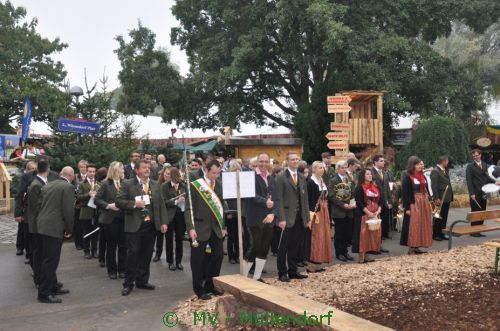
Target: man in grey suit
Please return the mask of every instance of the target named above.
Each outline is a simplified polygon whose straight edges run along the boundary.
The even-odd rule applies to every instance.
[[[144,159],[136,162],[134,168],[136,176],[124,181],[116,198],[115,204],[117,208],[124,210],[125,216],[125,223],[124,230],[126,234],[127,253],[126,276],[121,294],[126,297],[132,291],[134,284],[138,288],[150,290],[154,290],[155,286],[149,283],[150,269],[150,264],[153,252],[156,230],[166,233],[168,226],[168,220],[166,208],[159,184],[155,181],[150,179],[150,163]]]
[[[433,239],[437,241],[448,240],[447,236],[444,235],[442,231],[446,226],[450,204],[453,200],[453,192],[451,183],[447,168],[449,161],[447,156],[441,156],[436,167],[431,171],[430,180],[431,178],[432,197],[436,206],[440,207],[440,218],[434,218],[433,227]],[[446,190],[446,195],[444,194]]]
[[[223,239],[227,232],[224,222],[224,206],[222,196],[222,185],[218,180],[221,170],[221,166],[218,161],[213,159],[206,163],[203,173],[203,177],[197,179],[191,182],[189,189],[191,193],[187,195],[186,208],[184,215],[187,229],[190,237],[193,243],[191,251],[191,259],[190,263],[192,271],[193,290],[198,297],[203,300],[207,300],[211,298],[211,293],[216,295],[219,294],[214,288],[213,277],[219,276],[223,258]],[[211,254],[205,253],[206,246],[210,244]]]
[[[42,261],[40,273],[40,283],[38,291],[38,301],[45,303],[62,303],[61,299],[53,295],[69,293],[69,290],[58,287],[56,272],[59,263],[63,239],[64,236],[69,236],[73,228],[75,195],[74,187],[71,183],[74,178],[74,170],[68,166],[62,169],[59,179],[49,183],[41,189],[41,206],[37,221],[37,229],[41,240],[42,250],[41,257]]]
[[[297,269],[297,264],[300,259],[300,243],[304,240],[305,230],[310,219],[309,214],[308,195],[306,181],[302,174],[297,172],[300,159],[297,153],[293,152],[288,152],[286,158],[288,166],[276,179],[279,195],[280,206],[279,207],[279,215],[277,224],[281,230],[277,261],[279,280],[283,282],[289,282],[291,278],[301,279],[308,277],[299,273]]]

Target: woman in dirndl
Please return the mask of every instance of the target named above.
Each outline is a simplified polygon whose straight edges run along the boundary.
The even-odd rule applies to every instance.
[[[323,180],[323,175],[325,171],[325,167],[323,163],[319,161],[315,161],[312,165],[312,174],[308,180],[308,198],[311,217],[314,214],[308,225],[308,229],[310,229],[310,246],[309,263],[307,266],[307,272],[320,272],[326,270],[318,266],[324,263],[332,263],[333,251],[330,230],[330,220],[327,195],[328,196],[327,187]]]
[[[405,212],[403,222],[400,244],[409,247],[408,255],[412,255],[426,253],[418,248],[422,247],[429,247],[433,244],[432,231],[432,227],[431,206],[429,200],[427,182],[423,173],[424,165],[423,161],[419,158],[415,156],[411,156],[408,161],[406,172],[402,174],[401,185],[403,207]]]
[[[354,230],[352,251],[359,254],[359,263],[373,262],[374,260],[369,258],[368,252],[379,252],[381,247],[381,226],[379,225],[377,230],[371,230],[366,222],[370,219],[378,219],[381,211],[380,198],[380,190],[373,181],[372,173],[370,169],[361,169],[358,176],[358,181],[353,194],[356,202],[356,206],[354,220]]]

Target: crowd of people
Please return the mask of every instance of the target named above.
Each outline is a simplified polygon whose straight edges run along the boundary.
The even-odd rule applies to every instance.
[[[224,256],[224,239],[230,264],[242,263],[245,277],[252,273],[254,280],[264,282],[262,276],[270,252],[277,257],[278,280],[283,282],[307,278],[307,274],[298,271],[301,266],[309,273],[321,272],[335,258],[342,262],[354,261],[350,253],[358,254],[358,263],[374,262],[372,255],[390,252],[382,246],[382,240],[389,239],[398,214],[403,214],[400,244],[408,247],[408,255],[421,254],[436,241],[447,239],[443,231],[446,226],[449,208],[454,196],[448,171],[449,157],[441,156],[434,167],[426,170],[423,161],[416,156],[410,157],[398,183],[383,155],[375,155],[362,164],[352,152],[346,160],[332,165],[332,156],[328,151],[309,166],[296,152],[288,152],[282,164],[272,160],[266,152],[249,159],[223,158],[210,154],[188,160],[186,167],[168,163],[163,154],[154,159],[151,153],[132,152],[129,164],[114,161],[106,168],[99,168],[84,160],[78,161],[76,174],[71,166],[64,167],[59,174],[51,171],[49,159],[41,154],[25,163],[25,172],[18,179],[14,219],[19,222],[17,255],[26,254],[26,261],[32,268],[39,301],[49,303],[63,302],[59,296],[70,292],[58,280],[56,272],[59,262],[63,240],[72,238],[76,249],[82,251],[84,259],[96,259],[111,280],[123,279],[122,295],[128,296],[134,288],[154,290],[155,286],[149,282],[150,263],[160,261],[164,250],[169,271],[183,270],[184,240],[190,240],[190,263],[194,294],[205,300],[219,294],[212,281],[220,272]],[[236,200],[223,200],[220,174],[224,171],[255,171],[255,197],[243,199],[241,211],[243,224],[242,262],[239,249]],[[473,162],[467,166],[466,177],[472,211],[486,209],[486,202],[481,191],[482,184],[494,182],[488,175],[479,150],[472,150]]]

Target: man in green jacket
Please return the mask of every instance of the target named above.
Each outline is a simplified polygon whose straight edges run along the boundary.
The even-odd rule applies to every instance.
[[[62,303],[61,299],[53,295],[69,293],[69,290],[57,287],[57,279],[56,272],[60,259],[62,244],[64,236],[69,236],[73,228],[75,195],[74,187],[71,183],[74,178],[74,170],[68,166],[62,169],[59,179],[45,185],[41,190],[41,205],[37,220],[38,232],[41,240],[42,250],[41,257],[42,261],[40,275],[40,283],[38,291],[38,301],[45,303]]]
[[[155,286],[149,283],[150,268],[150,264],[153,252],[156,230],[166,233],[168,226],[168,220],[166,206],[161,193],[160,185],[155,181],[150,179],[150,163],[146,160],[141,160],[136,162],[134,168],[136,176],[123,182],[115,202],[116,207],[124,211],[125,215],[125,223],[124,230],[127,236],[126,242],[127,248],[126,276],[121,294],[126,297],[132,291],[134,284],[138,288],[150,290],[154,290]]]

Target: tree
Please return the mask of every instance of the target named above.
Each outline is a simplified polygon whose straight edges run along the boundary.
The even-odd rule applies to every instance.
[[[191,84],[195,102],[202,116],[190,121],[194,125],[213,127],[215,122],[220,126],[228,125],[237,127],[240,122],[272,122],[292,129],[297,128],[295,118],[304,109],[309,109],[314,89],[323,84],[328,84],[323,97],[330,93],[352,89],[369,89],[386,90],[385,108],[391,116],[412,113],[428,116],[440,113],[465,118],[471,110],[484,110],[481,87],[477,75],[473,70],[455,65],[432,50],[429,44],[451,32],[451,20],[463,20],[476,30],[482,31],[499,18],[500,4],[496,1],[444,1],[422,0],[416,5],[414,1],[339,1],[317,0],[271,1],[248,1],[178,0],[171,10],[182,26],[172,29],[172,41],[187,52],[192,69],[184,85]],[[312,112],[326,112],[323,107]],[[390,124],[392,117],[385,116]]]
[[[433,166],[438,160],[439,156],[448,155],[451,161],[455,164],[465,164],[469,159],[470,152],[469,149],[469,137],[467,131],[457,120],[440,116],[436,116],[420,123],[409,144],[403,147],[397,158],[397,165],[398,169],[403,169],[406,165],[408,158],[413,155],[420,157],[424,162],[426,167]]]
[[[62,90],[66,73],[62,63],[53,60],[50,56],[64,49],[68,45],[61,43],[58,38],[51,40],[44,38],[37,33],[36,29],[38,21],[35,17],[29,22],[24,22],[26,15],[26,10],[21,7],[15,7],[10,1],[0,2],[0,130],[8,130],[10,122],[17,118],[19,123],[24,106],[24,97],[29,95],[32,105],[32,119],[40,121],[48,121],[53,113],[59,109],[65,108],[68,103],[68,97]]]
[[[159,107],[166,121],[169,121],[183,117],[182,108],[178,105],[183,102],[180,93],[181,76],[178,71],[170,61],[168,53],[164,50],[155,48],[156,37],[154,33],[139,22],[138,28],[129,31],[130,42],[126,42],[122,35],[115,37],[120,46],[115,51],[123,69],[119,72],[119,79],[121,83],[121,95],[119,99],[117,109],[121,112],[127,114],[136,114],[149,115]]]

